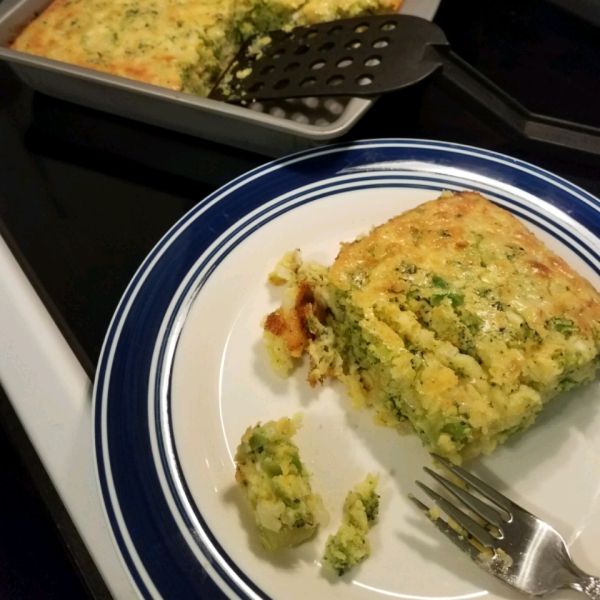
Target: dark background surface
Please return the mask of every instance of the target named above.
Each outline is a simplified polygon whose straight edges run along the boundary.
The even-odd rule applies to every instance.
[[[5,65],[0,63],[0,215],[1,229],[91,378],[107,326],[124,289],[144,257],[172,224],[206,195],[230,179],[269,160],[265,157],[119,118],[37,94],[22,84]],[[600,37],[598,28],[545,0],[488,0],[443,0],[436,19],[456,52],[534,112],[600,127],[597,89],[599,85]],[[79,598],[106,595],[65,517],[60,502],[27,444],[8,402],[0,395],[0,598]],[[499,134],[432,85],[425,85],[384,97],[343,140],[382,137],[412,137],[459,142],[496,150],[546,167],[600,197],[600,161],[532,147]]]

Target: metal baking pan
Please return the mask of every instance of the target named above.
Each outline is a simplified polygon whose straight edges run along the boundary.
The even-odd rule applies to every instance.
[[[264,105],[257,103],[248,108],[227,104],[92,70],[31,55],[6,48],[22,28],[49,4],[50,0],[2,0],[0,4],[0,58],[8,62],[19,77],[34,89],[48,95],[129,118],[271,156],[278,156],[324,144],[346,133],[373,106],[373,100],[356,98],[346,99],[316,99],[288,100]],[[400,10],[401,14],[409,14],[432,20],[441,0],[405,0]]]

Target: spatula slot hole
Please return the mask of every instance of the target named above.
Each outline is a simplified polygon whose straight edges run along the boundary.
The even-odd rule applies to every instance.
[[[310,47],[306,44],[302,44],[295,49],[294,52],[295,55],[302,55],[309,51]]]
[[[380,38],[373,43],[373,47],[376,48],[383,48],[388,46],[389,44],[389,38]]]
[[[342,32],[343,27],[339,25],[337,25],[328,30],[328,32],[329,35],[334,35],[338,34]]]
[[[343,83],[345,78],[343,76],[339,75],[335,75],[331,77],[326,81],[327,85],[333,86],[337,86],[342,84]]]
[[[357,83],[362,86],[366,86],[372,84],[374,79],[375,78],[371,75],[369,74],[365,74],[360,76],[356,79],[356,83]]]
[[[377,66],[382,63],[381,62],[381,57],[377,56],[372,56],[368,58],[364,61],[365,66],[372,67]]]
[[[326,42],[319,47],[319,51],[328,51],[334,48],[335,44],[332,42]]]
[[[367,30],[368,30],[369,26],[367,23],[362,23],[355,27],[354,30],[355,33],[362,33]]]
[[[267,75],[271,73],[275,70],[275,66],[273,65],[269,65],[265,67],[260,71],[261,76],[262,75]]]
[[[380,27],[381,31],[391,31],[396,29],[396,25],[397,24],[392,21],[388,21],[390,22],[383,23]]]
[[[285,88],[290,84],[290,80],[288,79],[284,79],[276,82],[273,87],[276,90],[280,90]]]
[[[264,88],[265,84],[264,82],[260,81],[254,83],[249,89],[250,94],[251,93],[255,93],[259,91]]]
[[[296,62],[292,62],[285,66],[284,71],[289,72],[297,69],[300,65],[300,63]]]
[[[283,49],[276,49],[271,56],[273,59],[277,59],[284,55],[285,54],[285,50]]]
[[[330,113],[334,115],[340,115],[344,110],[344,105],[337,100],[333,98],[326,98],[323,103],[325,109]]]
[[[291,115],[291,119],[296,122],[303,124],[308,124],[310,121],[307,115],[304,114],[300,112],[296,112]]]
[[[360,47],[361,46],[361,42],[358,40],[351,40],[344,46],[348,49],[356,49]]]
[[[319,33],[315,30],[311,30],[307,32],[305,36],[306,39],[311,39],[317,36],[318,34]]]
[[[307,77],[300,82],[300,87],[305,88],[313,86],[316,82],[316,78],[314,77]]]
[[[349,57],[345,57],[347,58],[343,58],[337,62],[336,66],[340,68],[344,68],[349,66],[353,63],[353,59]]]
[[[324,60],[319,59],[319,60],[314,61],[310,66],[311,69],[316,70],[323,68],[325,65],[326,64]]]
[[[269,114],[278,118],[285,118],[286,116],[286,112],[282,107],[278,106],[273,107],[269,109]]]

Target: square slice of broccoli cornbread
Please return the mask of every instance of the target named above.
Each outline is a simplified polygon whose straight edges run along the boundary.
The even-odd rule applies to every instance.
[[[313,302],[292,304],[278,314],[280,322],[291,323],[287,316],[296,310],[297,332],[304,334],[303,349],[316,355],[325,335],[334,342],[335,355],[312,359],[313,384],[324,372],[342,379],[356,402],[374,407],[379,423],[394,426],[408,422],[429,449],[454,461],[491,451],[513,433],[531,425],[546,401],[559,392],[592,380],[597,369],[600,337],[600,301],[596,289],[549,249],[513,215],[474,192],[444,193],[441,197],[394,218],[354,242],[342,244],[341,251],[325,276],[311,277],[314,268],[299,264],[291,283]],[[267,343],[280,339],[281,324],[270,314],[265,323]]]

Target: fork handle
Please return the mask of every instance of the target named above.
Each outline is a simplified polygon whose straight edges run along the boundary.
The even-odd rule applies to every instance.
[[[584,593],[588,596],[594,600],[600,600],[600,579],[592,576],[586,575],[582,575],[579,581],[570,584],[569,587],[577,591]]]

